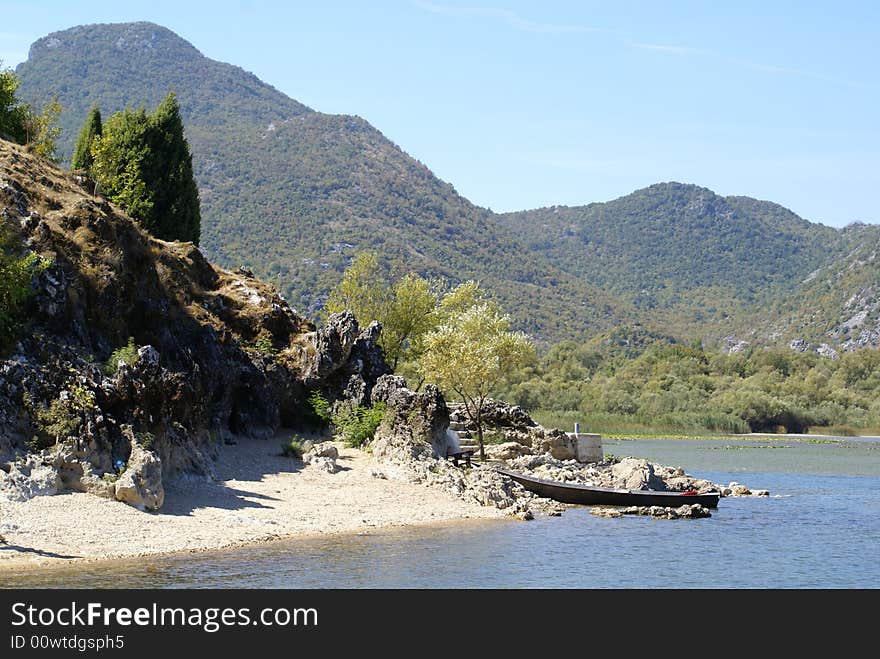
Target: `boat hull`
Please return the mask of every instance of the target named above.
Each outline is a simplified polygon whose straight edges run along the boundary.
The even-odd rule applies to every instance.
[[[699,504],[706,507],[716,508],[721,494],[714,492],[690,495],[674,492],[665,492],[606,488],[573,484],[567,484],[539,479],[500,469],[496,470],[507,476],[528,490],[542,497],[548,498],[564,503],[586,505],[679,507],[683,505]]]

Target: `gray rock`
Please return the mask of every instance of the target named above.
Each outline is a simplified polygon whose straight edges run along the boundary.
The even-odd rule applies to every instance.
[[[303,456],[303,461],[308,463],[311,458],[319,457],[326,458],[330,458],[334,460],[338,459],[339,455],[338,449],[333,443],[328,441],[329,442],[314,443],[307,449]]]
[[[506,442],[501,444],[486,446],[485,450],[488,458],[496,460],[502,460],[506,461],[520,457],[524,455],[531,455],[532,451],[530,448],[517,442]]]
[[[336,462],[339,456],[339,452],[336,446],[331,442],[314,443],[309,450],[304,453],[302,458],[304,463],[309,464],[328,473],[332,474],[337,473],[341,469]]]
[[[377,429],[373,445],[373,455],[380,460],[387,458],[394,459],[410,458],[414,459],[437,458],[445,459],[447,450],[447,438],[446,431],[449,425],[449,411],[444,398],[436,386],[428,384],[418,393],[407,388],[404,380],[401,376],[383,375],[377,381],[372,393],[373,400],[385,403],[386,407],[385,417]]]
[[[307,462],[307,463],[314,467],[330,474],[334,474],[340,471],[341,469],[334,458],[317,456],[311,456]]]
[[[127,503],[141,510],[158,510],[164,502],[164,488],[162,482],[162,467],[160,459],[153,453],[145,450],[137,444],[133,444],[127,467],[115,483],[115,496],[117,500]]]
[[[50,464],[45,463],[40,456],[32,454],[21,460],[10,465],[8,473],[4,470],[0,470],[0,497],[13,501],[25,501],[36,496],[58,494],[64,487],[57,470]]]
[[[665,483],[655,474],[653,465],[644,459],[626,458],[612,466],[611,473],[616,487],[635,490],[665,490]]]
[[[732,482],[727,486],[731,493],[727,496],[750,496],[753,492],[746,486],[740,484],[736,482]]]

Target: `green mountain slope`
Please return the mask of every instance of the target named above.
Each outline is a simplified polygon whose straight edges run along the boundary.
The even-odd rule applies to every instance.
[[[314,316],[355,252],[370,248],[382,253],[390,265],[403,264],[429,276],[445,277],[453,283],[476,278],[513,315],[519,328],[545,341],[601,335],[668,335],[723,344],[733,339],[754,343],[802,340],[845,344],[852,335],[836,329],[852,317],[850,297],[870,294],[880,283],[880,274],[861,250],[874,228],[838,230],[808,222],[778,204],[742,197],[722,197],[698,186],[662,182],[609,202],[577,207],[555,207],[498,215],[472,204],[360,117],[317,113],[237,67],[211,60],[170,30],[148,23],[81,26],[47,36],[33,44],[28,61],[18,67],[23,98],[39,104],[56,91],[63,105],[61,151],[69,155],[75,135],[93,103],[99,104],[105,117],[124,106],[155,106],[171,88],[178,93],[202,200],[202,247],[207,255],[225,267],[246,265],[274,284],[300,311]]]
[[[696,322],[709,335],[723,331],[723,324],[737,315],[756,313],[756,306],[771,306],[792,292],[800,281],[842,249],[839,233],[831,228],[807,222],[780,205],[743,197],[722,197],[705,188],[677,183],[660,183],[609,202],[577,207],[553,207],[502,215],[499,220],[512,231],[519,233],[530,248],[542,252],[568,273],[626,299],[662,329],[684,335]]]
[[[741,323],[736,332],[737,337],[760,345],[783,344],[802,351],[819,349],[823,343],[838,350],[852,350],[864,347],[880,347],[880,225],[854,224],[843,229],[838,236],[841,254],[828,260],[801,281],[789,299],[791,304],[781,306],[772,314],[768,314],[765,323],[748,325]]]
[[[70,154],[74,138],[91,105],[98,102],[105,117],[126,106],[155,106],[170,88],[178,94],[202,199],[202,246],[207,255],[225,266],[248,265],[260,276],[274,282],[295,307],[313,315],[356,251],[370,248],[383,252],[390,261],[456,282],[476,278],[515,316],[520,328],[544,338],[578,334],[619,323],[614,300],[559,270],[538,255],[530,254],[512,237],[498,227],[491,212],[474,206],[358,116],[320,114],[289,98],[242,69],[208,59],[170,30],[148,23],[82,26],[50,35],[32,44],[28,60],[17,68],[25,99],[41,99],[57,92],[63,105],[61,153]]]

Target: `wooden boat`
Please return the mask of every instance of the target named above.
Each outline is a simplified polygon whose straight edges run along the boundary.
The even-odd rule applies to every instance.
[[[716,508],[720,497],[720,492],[711,492],[702,494],[645,490],[633,490],[609,488],[544,480],[496,468],[496,471],[509,477],[530,491],[540,496],[565,503],[588,505],[629,506],[648,506],[677,507],[687,504],[700,504],[705,507]]]

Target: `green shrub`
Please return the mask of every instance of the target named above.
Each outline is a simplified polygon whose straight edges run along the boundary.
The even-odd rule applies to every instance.
[[[135,434],[135,438],[137,442],[141,445],[144,450],[150,451],[155,443],[155,436],[150,432],[140,432]]]
[[[278,349],[274,345],[272,335],[266,329],[262,329],[255,338],[253,342],[253,349],[262,354],[266,354],[273,355],[279,353]]]
[[[485,445],[498,444],[504,443],[508,440],[502,431],[498,430],[492,430],[484,432],[483,439]]]
[[[283,456],[290,457],[297,459],[301,459],[303,454],[303,441],[297,437],[289,441],[281,443],[281,451]]]
[[[6,226],[0,224],[0,351],[14,343],[22,318],[24,304],[33,293],[30,283],[33,278],[48,267],[49,263],[36,254],[22,254],[13,237],[12,231]]]
[[[39,434],[29,442],[29,448],[35,452],[46,448],[69,436],[74,435],[82,424],[82,419],[72,408],[70,401],[56,399],[45,409],[38,411],[36,417]]]
[[[330,403],[321,393],[316,391],[311,394],[308,398],[308,402],[312,415],[319,425],[326,426],[331,422],[331,418]]]
[[[386,407],[384,403],[377,402],[371,407],[358,406],[354,407],[342,407],[331,419],[341,440],[348,446],[354,448],[359,448],[370,442],[374,438],[375,432],[384,417]]]
[[[129,337],[127,345],[119,348],[113,352],[105,364],[103,368],[104,373],[109,376],[117,374],[119,362],[122,362],[129,366],[135,365],[138,357],[138,349],[134,342],[133,337]]]

